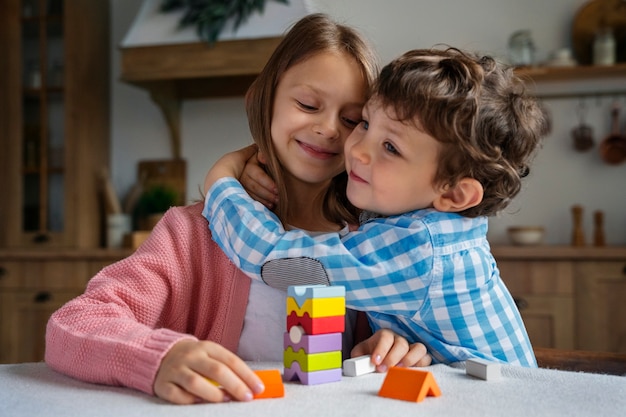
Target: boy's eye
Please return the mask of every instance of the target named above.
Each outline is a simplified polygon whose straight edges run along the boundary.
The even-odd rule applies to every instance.
[[[399,155],[399,153],[395,147],[394,146],[394,145],[389,142],[385,142],[383,145],[386,151],[390,153],[395,155]]]
[[[299,101],[297,101],[297,104],[302,108],[305,110],[309,111],[313,111],[317,110],[317,108],[313,106],[309,105]]]
[[[369,122],[365,120],[363,120],[361,121],[363,128],[363,129],[368,130],[369,126]]]

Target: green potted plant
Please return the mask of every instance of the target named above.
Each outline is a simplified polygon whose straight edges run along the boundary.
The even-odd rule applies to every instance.
[[[154,226],[168,209],[176,204],[178,200],[178,194],[173,188],[163,185],[154,185],[149,187],[141,194],[133,211],[133,217],[138,230],[151,230]]]
[[[230,19],[234,20],[233,30],[235,31],[243,24],[247,21],[249,17],[255,13],[263,14],[266,0],[163,0],[161,4],[161,11],[165,13],[173,11],[184,10],[184,12],[179,23],[181,27],[196,26],[198,36],[211,44],[216,42],[220,33],[222,33],[227,23]],[[280,3],[289,4],[288,0],[273,0]]]

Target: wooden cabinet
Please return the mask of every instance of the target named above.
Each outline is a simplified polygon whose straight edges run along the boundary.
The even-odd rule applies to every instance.
[[[566,349],[574,349],[574,293],[571,262],[558,261],[533,261],[512,259],[498,261],[501,276],[512,294],[521,313],[533,346]]]
[[[626,258],[618,262],[578,262],[575,272],[577,295],[577,308],[580,316],[577,325],[577,347],[586,350],[596,350],[626,353]]]
[[[12,251],[0,251],[0,363],[30,362],[43,360],[45,345],[45,328],[50,315],[66,302],[82,293],[89,279],[105,266],[127,255],[126,251],[97,250],[64,252],[31,252],[10,250]]]
[[[534,346],[541,347],[612,352],[626,352],[626,248],[614,247],[601,248],[589,247],[582,248],[540,246],[536,247],[494,247],[493,252],[503,279],[517,303]]]
[[[73,0],[3,0],[0,4],[0,49],[3,55],[3,63],[0,67],[0,186],[5,197],[0,200],[0,247],[67,248],[97,248],[102,242],[101,213],[99,201],[98,172],[108,167],[109,115],[109,1]]]

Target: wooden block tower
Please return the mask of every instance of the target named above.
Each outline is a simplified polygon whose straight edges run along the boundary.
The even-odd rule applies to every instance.
[[[342,334],[345,328],[345,288],[341,286],[303,285],[303,286],[289,286],[287,301],[287,330],[284,335],[284,379],[288,381],[298,380],[303,384],[310,385],[340,381],[342,374]]]

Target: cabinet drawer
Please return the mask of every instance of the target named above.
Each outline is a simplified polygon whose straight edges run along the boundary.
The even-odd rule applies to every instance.
[[[5,289],[31,289],[40,290],[49,289],[53,290],[62,289],[83,289],[90,278],[103,266],[101,262],[90,262],[81,260],[71,261],[19,261],[0,262],[0,290]]]
[[[31,262],[25,263],[22,267],[22,276],[20,288],[27,289],[82,289],[90,277],[89,274],[89,263],[86,261],[42,261],[38,262]]]
[[[80,294],[81,292],[61,291],[14,290],[0,293],[0,363],[36,362],[43,360],[45,349],[45,331],[48,320],[52,313],[68,301]]]
[[[514,297],[519,309],[526,328],[533,346],[538,347],[565,349],[573,349],[575,345],[574,324],[574,301],[573,297],[553,296],[542,296],[524,295]]]
[[[22,270],[23,262],[0,261],[0,289],[18,288],[21,284],[21,280],[23,275]]]

